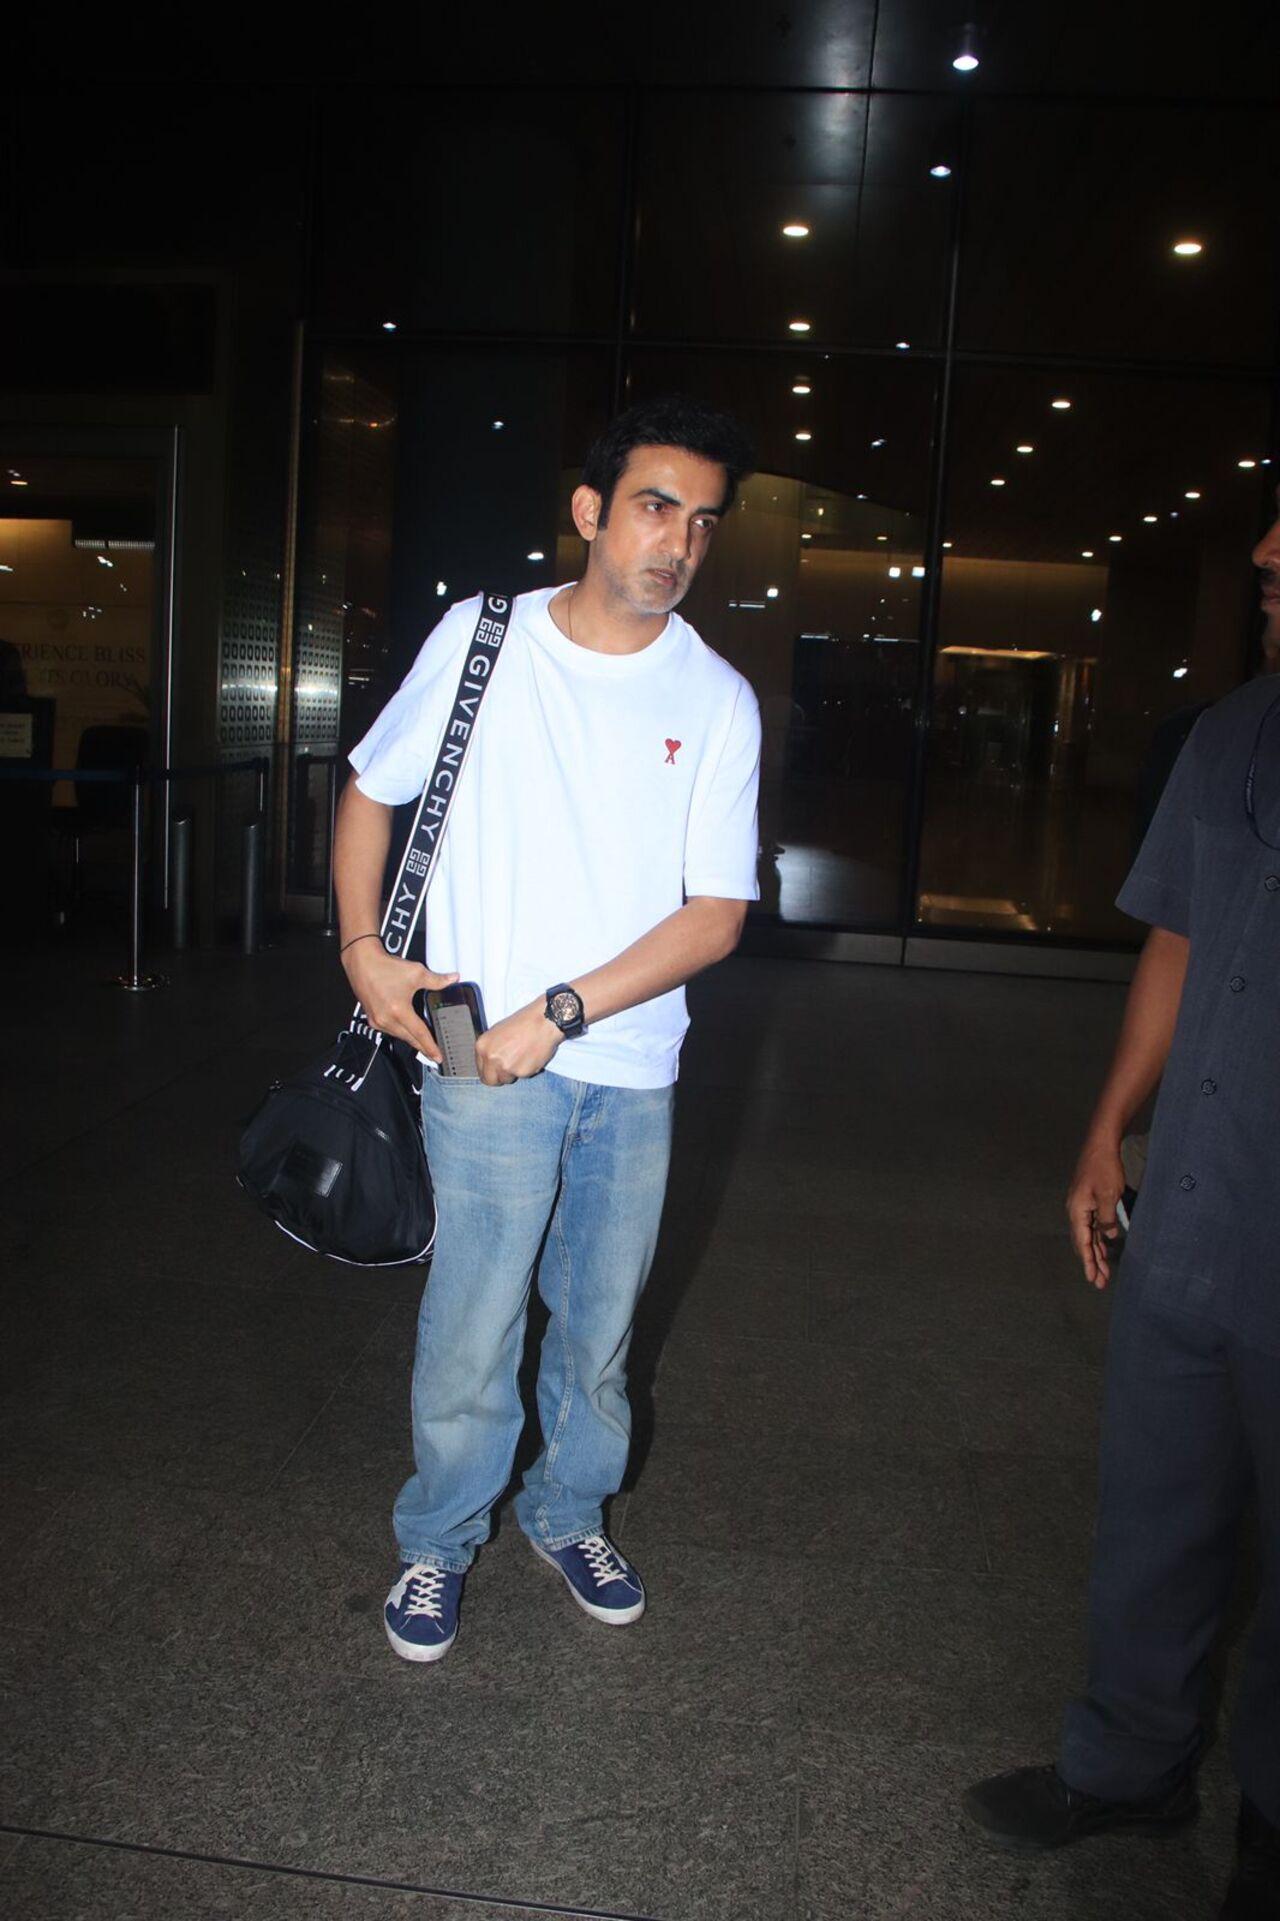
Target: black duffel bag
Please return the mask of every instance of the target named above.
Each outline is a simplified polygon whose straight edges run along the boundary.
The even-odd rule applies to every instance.
[[[317,1252],[348,1263],[385,1267],[427,1259],[436,1227],[412,1068],[404,1066],[398,1043],[383,1037],[344,1029],[332,1053],[286,1081],[275,1082],[241,1135],[239,1182],[291,1238]]]
[[[415,1054],[405,1045],[372,1029],[358,1004],[332,1051],[292,1078],[275,1083],[246,1126],[240,1141],[239,1183],[290,1238],[321,1254],[352,1265],[387,1266],[427,1260],[434,1240],[435,1216],[421,1131]],[[505,596],[485,595],[431,778],[426,783],[383,920],[381,936],[386,952],[407,956],[482,702],[506,634],[512,602]]]

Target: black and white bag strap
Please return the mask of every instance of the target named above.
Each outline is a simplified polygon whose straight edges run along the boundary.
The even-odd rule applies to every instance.
[[[381,939],[388,954],[407,957],[442,841],[448,816],[474,735],[479,710],[507,634],[512,608],[511,596],[484,593],[472,641],[465,656],[451,715],[446,725],[435,765],[422,794],[382,922]],[[350,1031],[380,1043],[384,1036],[370,1026],[357,1001],[350,1023]]]

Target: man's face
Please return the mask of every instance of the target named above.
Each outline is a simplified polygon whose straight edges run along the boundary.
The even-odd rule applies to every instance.
[[[706,553],[728,485],[723,466],[669,446],[645,446],[634,449],[614,491],[606,526],[599,523],[600,497],[591,489],[579,487],[573,501],[575,523],[592,548],[590,566],[600,571],[610,592],[637,615],[666,615],[683,600]]]
[[[1277,518],[1253,551],[1253,565],[1259,570],[1262,607],[1265,620],[1263,647],[1269,654],[1280,649],[1280,488],[1277,492]]]

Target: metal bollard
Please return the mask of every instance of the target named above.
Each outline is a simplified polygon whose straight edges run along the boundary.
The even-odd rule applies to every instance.
[[[322,931],[325,937],[336,937],[338,930],[336,912],[334,873],[334,849],[336,834],[336,819],[338,788],[338,769],[336,757],[329,761],[327,769],[328,836],[327,847],[327,872],[324,921]]]
[[[242,952],[247,956],[255,955],[261,945],[263,880],[263,861],[265,821],[261,815],[245,824],[242,884]]]
[[[130,895],[130,947],[128,972],[115,977],[114,984],[130,992],[138,993],[149,991],[164,984],[163,976],[143,973],[141,969],[142,957],[143,890],[143,807],[142,803],[143,777],[141,768],[131,770],[131,872]]]
[[[171,828],[171,897],[172,905],[171,938],[173,948],[178,951],[186,950],[190,944],[193,822],[190,814],[184,813],[174,817]]]

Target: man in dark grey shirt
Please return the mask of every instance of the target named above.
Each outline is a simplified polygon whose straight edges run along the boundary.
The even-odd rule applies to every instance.
[[[1231,1735],[1230,1754],[1243,1791],[1235,1871],[1222,1916],[1280,1916],[1280,677],[1269,675],[1240,688],[1200,717],[1179,759],[1118,904],[1151,927],[1129,996],[1121,1037],[1072,1184],[1067,1206],[1087,1281],[1107,1285],[1122,1176],[1118,1148],[1125,1127],[1163,1075],[1144,1182],[1112,1319],[1105,1390],[1099,1515],[1090,1598],[1088,1689],[1067,1711],[1057,1766],[1019,1769],[969,1788],[964,1809],[992,1840],[1017,1849],[1046,1849],[1113,1827],[1169,1829],[1195,1817],[1194,1770],[1204,1743],[1207,1664],[1234,1583],[1237,1527],[1255,1489],[1262,1541],[1262,1585]],[[1255,550],[1269,634],[1280,634],[1280,518]]]

